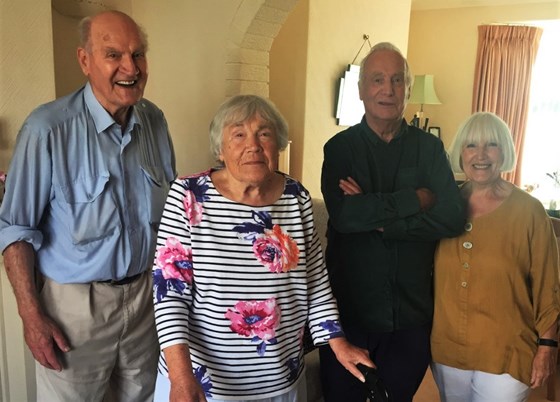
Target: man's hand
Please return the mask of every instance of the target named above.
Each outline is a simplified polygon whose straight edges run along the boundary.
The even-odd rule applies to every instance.
[[[345,195],[353,195],[362,194],[362,190],[361,188],[355,180],[349,176],[345,179],[340,179],[339,182],[339,188],[342,190]]]
[[[362,194],[363,192],[361,188],[358,184],[352,177],[349,176],[345,179],[340,179],[339,182],[339,188],[343,191],[344,195],[355,195]],[[381,228],[376,228],[377,231],[381,232],[385,231],[383,227],[379,227]]]
[[[61,371],[63,367],[56,354],[56,349],[66,352],[70,350],[67,340],[60,329],[50,318],[43,315],[39,315],[32,318],[23,318],[24,335],[26,343],[35,358],[40,364],[49,369]]]
[[[430,190],[426,188],[419,188],[415,190],[420,203],[420,208],[422,212],[426,212],[434,206],[436,201],[436,197],[434,193]]]
[[[329,344],[339,362],[352,374],[362,382],[365,382],[365,378],[361,372],[356,366],[359,362],[369,367],[377,368],[376,367],[369,357],[369,353],[366,349],[359,348],[351,344],[343,336],[338,338],[329,339]]]
[[[40,302],[34,280],[35,270],[35,253],[31,244],[24,241],[19,241],[11,244],[5,249],[3,255],[7,276],[12,286],[17,303],[18,311],[23,323],[25,340],[34,357],[39,363],[47,368],[62,371],[62,366],[56,355],[56,347],[65,353],[70,350],[68,343],[58,326],[45,314]]]

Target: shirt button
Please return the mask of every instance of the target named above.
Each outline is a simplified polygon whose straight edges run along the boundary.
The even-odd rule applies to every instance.
[[[467,241],[463,243],[463,247],[466,249],[472,249],[473,245],[471,242]]]
[[[467,282],[462,282],[461,285],[464,289],[465,288],[467,287]]]
[[[463,268],[467,269],[471,268],[470,267],[468,263],[463,263]]]
[[[472,229],[472,223],[469,222],[465,224],[464,229],[467,231],[471,231]]]

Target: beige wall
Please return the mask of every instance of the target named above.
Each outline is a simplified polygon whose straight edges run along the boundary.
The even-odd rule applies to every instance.
[[[53,8],[52,13],[52,25],[54,48],[55,76],[56,97],[60,97],[68,94],[85,84],[86,80],[78,64],[76,50],[79,43],[77,27],[80,18],[63,15]]]
[[[289,123],[289,136],[292,143],[290,147],[290,162],[289,173],[294,177],[301,179],[303,137],[306,113],[305,105],[307,72],[309,4],[309,0],[300,0],[296,5],[283,25],[271,48],[270,57],[270,98],[276,105]]]
[[[0,0],[0,170],[6,170],[15,140],[15,135],[27,114],[40,103],[50,100],[55,96],[51,11],[50,0],[20,0],[16,1]],[[2,264],[0,266],[0,400],[11,401],[35,400],[33,371],[34,367],[30,354],[23,341],[20,322],[15,309],[15,301]]]
[[[153,9],[152,0],[134,0],[133,15],[144,27],[148,33],[150,44],[148,56],[150,77],[146,91],[146,98],[152,100],[165,112],[174,141],[178,170],[181,175],[188,174],[208,169],[213,163],[209,153],[208,127],[211,119],[219,104],[225,100],[226,82],[226,73],[225,68],[229,33],[236,10],[243,1],[239,0],[224,1],[220,0],[190,1],[174,0],[158,2],[157,11]],[[257,9],[262,2],[256,2]]]
[[[11,151],[15,143],[15,135],[26,115],[38,104],[50,100],[55,96],[52,34],[51,21],[50,0],[20,0],[16,1],[0,0],[0,170],[6,170],[11,156]]]
[[[303,182],[313,196],[320,197],[320,177],[323,144],[332,136],[346,127],[336,126],[335,111],[335,99],[339,80],[347,66],[351,63],[363,42],[363,34],[368,34],[372,44],[382,41],[391,41],[406,52],[408,41],[408,31],[411,1],[407,0],[393,0],[389,8],[385,2],[376,5],[370,0],[353,0],[351,6],[341,0],[300,0],[274,41],[271,51],[271,76],[270,97],[287,117],[291,126],[292,151],[290,173]],[[357,61],[368,51],[366,45]],[[300,84],[294,89],[294,83]]]
[[[412,11],[409,36],[408,58],[413,74],[433,74],[435,78],[435,89],[443,105],[424,105],[424,114],[430,118],[430,125],[441,126],[443,140],[448,147],[460,123],[470,115],[478,35],[477,27],[481,24],[511,22],[560,18],[560,1],[522,5],[518,4],[492,7],[472,7],[451,9]],[[418,109],[418,105],[409,105],[406,114],[409,120]]]

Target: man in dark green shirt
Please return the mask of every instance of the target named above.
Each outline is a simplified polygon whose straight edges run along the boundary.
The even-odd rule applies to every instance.
[[[332,286],[338,302],[343,327],[349,341],[368,350],[381,378],[391,393],[394,402],[410,402],[424,376],[430,360],[430,333],[433,309],[432,276],[434,250],[438,239],[455,236],[462,232],[465,220],[464,205],[455,182],[443,144],[438,138],[406,123],[403,117],[412,81],[407,62],[398,48],[388,43],[378,43],[362,61],[358,91],[366,109],[362,122],[337,134],[325,144],[322,174],[322,191],[329,214],[328,244],[326,258]],[[326,402],[364,402],[367,394],[364,386],[344,369],[326,348],[321,348],[321,369]]]

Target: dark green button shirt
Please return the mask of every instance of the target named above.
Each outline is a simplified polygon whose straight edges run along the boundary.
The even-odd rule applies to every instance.
[[[367,125],[364,118],[361,123],[337,134],[325,144],[321,188],[329,214],[328,243],[326,261],[334,293],[337,299],[343,325],[356,327],[371,331],[387,331],[417,327],[431,322],[433,311],[432,273],[434,252],[438,239],[461,234],[465,220],[464,204],[453,176],[443,144],[438,138],[415,127],[408,126],[404,120],[397,136],[389,143],[382,141]],[[436,203],[428,212],[422,212],[415,190],[422,187],[430,189],[437,197]],[[361,187],[364,194],[345,196],[338,186],[339,180],[351,176]]]

